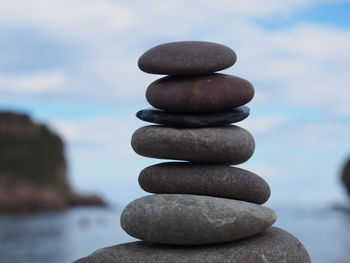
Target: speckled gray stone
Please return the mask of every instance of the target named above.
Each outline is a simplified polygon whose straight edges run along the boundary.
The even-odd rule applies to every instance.
[[[233,125],[221,127],[203,128],[177,128],[155,125],[151,125],[140,128],[133,133],[131,144],[136,153],[148,157],[164,159],[169,159],[186,160],[196,162],[207,162],[233,164],[237,164],[242,163],[249,159],[254,152],[255,144],[253,137],[247,130]]]
[[[190,75],[209,74],[232,66],[236,61],[236,55],[233,50],[226,46],[219,44],[210,42],[198,41],[183,41],[179,42],[174,42],[162,44],[152,48],[144,53],[139,59],[138,65],[141,70],[148,73],[170,75]]]
[[[262,178],[255,174],[246,170],[226,165],[204,164],[197,164],[185,162],[169,162],[167,163],[162,163],[150,166],[142,170],[139,176],[139,183],[143,190],[153,193],[172,193],[183,194],[206,195],[210,196],[235,199],[260,204],[266,203],[270,195],[270,189],[268,184]]]
[[[146,109],[138,111],[135,115],[141,120],[153,123],[160,124],[173,127],[188,127],[193,128],[200,127],[204,127],[223,126],[238,122],[243,120],[249,116],[250,110],[247,106],[241,106],[233,109],[222,111],[209,113],[193,114],[188,114],[175,113],[153,109]]]
[[[190,245],[210,244],[231,241],[254,235],[262,231],[274,223],[276,219],[274,211],[269,208],[259,205],[242,201],[206,196],[174,194],[159,194],[140,198],[130,203],[123,211],[121,217],[121,226],[128,234],[136,238],[146,241],[165,244]]]
[[[303,245],[293,236],[289,233],[277,227],[270,227],[263,232],[254,236],[238,241],[215,245],[185,247],[183,246],[172,246],[152,244],[147,242],[133,242],[105,248],[98,250],[89,256],[73,263],[146,263],[283,263],[311,263],[311,259]]]
[[[244,79],[234,76],[223,74],[213,74],[209,75],[184,77],[176,77],[170,76],[161,78],[151,83],[147,89],[146,94],[146,99],[153,107],[170,112],[183,113],[197,113],[221,111],[244,105],[250,101],[254,95],[254,89],[251,83]]]

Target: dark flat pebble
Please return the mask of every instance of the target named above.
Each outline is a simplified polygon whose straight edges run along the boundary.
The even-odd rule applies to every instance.
[[[241,106],[233,109],[219,112],[198,114],[188,114],[174,113],[153,109],[147,109],[141,110],[136,113],[136,116],[141,120],[148,122],[170,126],[177,127],[201,127],[222,126],[241,121],[248,117],[250,112],[249,108],[245,106]]]

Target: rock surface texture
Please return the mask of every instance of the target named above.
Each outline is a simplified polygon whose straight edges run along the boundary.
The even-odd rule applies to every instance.
[[[154,263],[229,263],[299,263],[311,263],[311,260],[304,246],[293,236],[284,230],[275,227],[271,227],[266,230],[252,237],[232,242],[217,245],[195,246],[172,246],[155,244],[147,242],[138,242],[128,243],[101,249],[87,257],[74,262],[77,263],[139,263],[141,262]]]
[[[239,164],[248,160],[252,155],[254,151],[255,145],[254,139],[248,131],[235,125],[228,126],[207,128],[177,128],[152,125],[139,128],[132,136],[131,144],[136,153],[148,157],[164,159],[171,159],[184,160],[196,162],[223,163],[230,164]]]
[[[270,195],[270,189],[268,184],[260,177],[246,170],[226,165],[210,164],[199,164],[183,162],[170,162],[150,166],[141,171],[139,178],[139,183],[142,189],[148,192],[155,193],[177,193],[184,194],[205,195],[240,200],[260,204],[266,203]]]
[[[141,56],[138,63],[140,69],[148,73],[169,75],[152,82],[146,90],[146,100],[157,109],[140,111],[135,115],[142,120],[162,125],[144,126],[135,131],[130,142],[135,152],[143,156],[161,159],[183,160],[187,162],[170,162],[153,165],[142,170],[139,176],[139,184],[146,191],[155,194],[134,200],[122,211],[120,226],[130,235],[143,241],[124,244],[99,250],[75,263],[138,263],[142,262],[157,263],[311,263],[310,257],[301,243],[286,231],[271,226],[276,220],[276,213],[271,209],[261,205],[270,198],[270,187],[264,179],[250,171],[230,166],[243,163],[251,157],[255,148],[254,138],[247,130],[231,124],[245,119],[249,114],[249,108],[245,105],[254,97],[254,88],[250,82],[238,77],[216,72],[231,66],[236,62],[236,55],[230,48],[214,43],[194,41],[165,43],[150,49]]]
[[[147,101],[156,108],[170,112],[185,113],[192,113],[213,112],[231,109],[235,107],[241,106],[249,102],[254,97],[254,88],[249,82],[241,78],[234,76],[222,74],[213,74],[209,75],[184,77],[165,77],[157,80],[150,84],[146,92]]]
[[[274,223],[276,219],[275,213],[269,208],[248,202],[214,197],[193,195],[169,194],[159,194],[144,197],[131,202],[124,210],[121,216],[121,226],[127,233],[136,238],[146,241],[165,244],[184,245],[197,245],[217,243],[231,241],[251,236],[260,232]]]

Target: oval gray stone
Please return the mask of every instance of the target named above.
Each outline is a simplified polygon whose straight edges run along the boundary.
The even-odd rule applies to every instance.
[[[151,125],[140,128],[134,132],[131,141],[132,148],[139,154],[148,157],[164,159],[169,159],[186,160],[196,162],[210,162],[215,163],[238,164],[247,161],[253,154],[255,146],[254,140],[251,134],[245,129],[233,125],[221,127],[203,128],[177,128],[155,125]]]
[[[151,83],[147,89],[146,94],[147,101],[155,108],[171,112],[182,113],[194,113],[213,112],[227,110],[244,105],[252,99],[255,91],[251,83],[244,79],[235,76],[224,74],[211,74],[211,75],[180,77],[169,76],[161,78]]]
[[[153,109],[146,109],[138,111],[135,115],[141,120],[153,123],[160,124],[173,127],[188,127],[193,128],[200,127],[204,127],[223,126],[238,122],[243,120],[249,116],[250,111],[249,107],[244,106],[239,107],[224,111],[207,113],[195,114],[188,114],[175,113]]]
[[[113,263],[117,262],[128,263],[137,263],[141,262],[154,263],[192,263],[196,262],[215,263],[281,263],[311,263],[311,259],[303,245],[291,234],[277,227],[270,227],[261,233],[243,240],[222,244],[214,245],[185,247],[160,245],[143,242],[133,242],[105,248],[98,250],[91,255],[74,263]]]
[[[274,211],[269,208],[259,205],[242,201],[205,196],[172,194],[158,194],[137,199],[129,204],[122,213],[121,218],[121,226],[128,234],[136,238],[146,241],[164,244],[189,245],[196,245],[217,243],[231,241],[251,236],[262,231],[274,223],[276,219]]]
[[[167,163],[162,163],[150,166],[142,170],[139,176],[139,183],[142,189],[148,192],[155,193],[169,193],[203,195],[233,199],[245,201],[260,204],[266,203],[270,195],[270,190],[269,186],[262,178],[255,174],[246,170],[226,165],[204,164],[198,164],[183,162],[169,162]]]
[[[162,44],[152,48],[144,53],[139,59],[138,65],[141,70],[148,73],[170,75],[195,75],[208,74],[225,69],[233,65],[236,61],[236,55],[234,51],[228,47],[220,44],[210,42],[198,41],[183,41],[181,42],[174,42]]]

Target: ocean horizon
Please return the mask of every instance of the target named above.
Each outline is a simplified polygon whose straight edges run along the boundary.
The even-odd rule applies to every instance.
[[[122,207],[109,207],[105,208],[91,207],[82,207],[59,211],[41,212],[30,214],[0,215],[0,263],[9,263],[33,262],[40,263],[55,263],[70,262],[88,255],[96,250],[107,246],[111,246],[137,240],[127,235],[121,228],[119,221]],[[282,206],[273,208],[279,217],[274,225],[288,231],[300,240],[308,251],[313,262],[324,263],[337,263],[343,260],[350,259],[350,214],[330,206],[321,206],[317,208],[307,207],[288,207]]]

